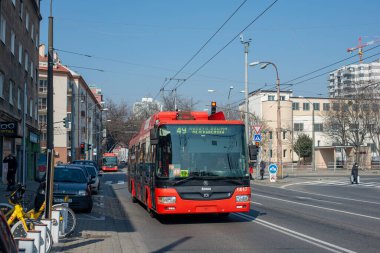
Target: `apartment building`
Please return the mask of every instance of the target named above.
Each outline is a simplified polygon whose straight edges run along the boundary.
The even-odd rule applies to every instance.
[[[334,71],[329,74],[329,83],[328,87],[329,91],[329,98],[347,97],[348,98],[353,96],[360,91],[364,91],[368,90],[374,93],[380,98],[380,60],[369,63],[353,64],[342,67]]]
[[[93,159],[93,150],[97,150],[100,145],[97,136],[101,134],[101,113],[103,101],[96,97],[83,77],[63,64],[55,52],[53,59],[54,63],[53,72],[53,88],[54,92],[53,99],[53,107],[55,161],[65,163],[79,159]],[[40,54],[39,77],[39,98],[38,102],[39,118],[39,124],[41,132],[41,145],[42,151],[46,149],[47,128],[46,130],[47,114],[47,56],[45,53],[45,46],[41,44],[39,54]],[[70,123],[65,126],[65,120]]]
[[[37,161],[39,153],[39,143],[38,114],[37,106],[38,96],[37,92],[38,76],[38,51],[41,17],[39,0],[4,0],[0,2],[0,125],[0,156],[1,162],[7,154],[11,153],[15,154],[18,160],[19,167],[18,180],[22,177],[23,169],[23,139],[26,144],[26,178],[33,179],[37,174]]]

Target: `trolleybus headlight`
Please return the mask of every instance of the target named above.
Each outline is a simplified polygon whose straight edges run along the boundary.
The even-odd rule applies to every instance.
[[[79,190],[78,193],[79,196],[87,196],[88,195],[87,191],[83,190]]]
[[[158,201],[161,203],[166,204],[172,204],[176,203],[176,197],[158,197]]]
[[[247,195],[237,195],[236,198],[236,202],[245,202],[249,201],[249,196]]]

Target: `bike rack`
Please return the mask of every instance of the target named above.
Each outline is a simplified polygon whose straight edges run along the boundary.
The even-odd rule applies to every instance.
[[[59,234],[60,228],[59,230],[60,224],[60,211],[52,210],[52,218],[51,231],[50,229],[52,236],[54,244],[59,242]]]
[[[46,241],[47,225],[45,224],[36,224],[35,226],[35,230],[42,232],[39,234],[41,235],[40,242],[39,252],[41,253],[45,253],[46,251]]]

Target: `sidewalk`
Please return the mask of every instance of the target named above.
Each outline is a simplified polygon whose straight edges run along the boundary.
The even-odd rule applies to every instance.
[[[26,205],[27,203],[27,208],[33,208],[34,206],[34,201],[38,187],[40,183],[35,181],[30,181],[30,180],[26,182],[26,191],[24,196],[25,200]],[[7,185],[2,183],[1,179],[0,182],[0,203],[8,203],[8,199],[5,196],[11,193],[11,191],[6,191]]]
[[[278,180],[274,183],[269,181],[269,175],[267,170],[265,174],[264,179],[265,180],[261,180],[261,177],[257,177],[254,170],[254,180],[251,180],[251,184],[265,185],[266,184],[277,185],[281,185],[305,180],[306,181],[311,179],[309,178],[318,179],[323,179],[341,177],[349,178],[351,174],[351,170],[344,169],[328,170],[325,169],[323,170],[312,171],[311,169],[295,169],[293,170],[283,170],[283,179],[276,178]],[[361,178],[370,177],[380,177],[380,170],[359,170],[359,175]]]

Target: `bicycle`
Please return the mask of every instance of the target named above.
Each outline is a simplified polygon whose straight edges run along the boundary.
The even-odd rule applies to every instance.
[[[23,211],[24,209],[21,204],[22,194],[20,194],[20,191],[26,191],[21,189],[23,186],[20,185],[11,195],[10,193],[8,200],[10,204],[6,203],[0,203],[0,211],[2,211],[8,220],[17,208],[18,212],[22,211],[22,216],[26,219],[40,220],[44,213],[46,206],[46,202],[44,201],[40,208],[36,211],[32,209],[26,212]],[[74,232],[76,225],[76,217],[74,211],[70,208],[62,204],[52,205],[52,210],[60,211],[60,217],[59,221],[61,226],[60,227],[61,229],[59,234],[59,238],[69,237]],[[18,227],[16,226],[22,227],[23,225],[19,218],[19,221],[13,226]]]

